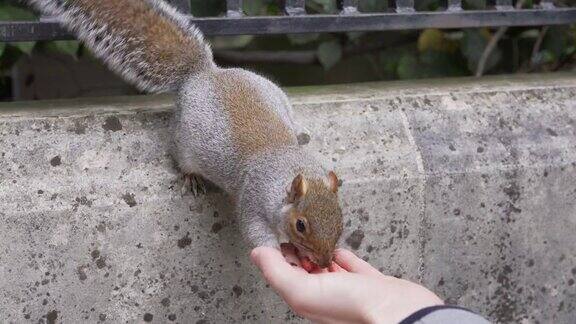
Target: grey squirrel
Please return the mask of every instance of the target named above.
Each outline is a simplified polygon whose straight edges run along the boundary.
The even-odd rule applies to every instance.
[[[225,69],[217,66],[213,60],[211,50],[198,29],[183,15],[162,0],[25,0],[38,10],[57,19],[70,30],[110,68],[141,90],[151,92],[175,91],[177,95],[172,127],[175,159],[184,174],[191,176],[193,189],[201,185],[201,178],[209,180],[227,192],[235,203],[243,235],[254,246],[270,246],[279,248],[281,243],[292,243],[302,255],[323,268],[331,263],[334,250],[341,235],[343,219],[337,196],[338,180],[334,172],[328,172],[308,153],[299,147],[290,103],[283,91],[272,82],[254,73],[238,68]]]

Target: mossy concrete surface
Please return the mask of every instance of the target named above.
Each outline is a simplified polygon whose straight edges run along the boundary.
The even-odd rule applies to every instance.
[[[387,274],[422,282],[449,302],[471,308],[500,323],[574,323],[576,311],[576,76],[568,74],[540,76],[343,85],[290,90],[298,119],[309,132],[300,136],[301,143],[333,167],[342,179],[341,198],[346,220],[343,244]],[[156,322],[211,323],[257,322],[264,323],[301,322],[266,285],[248,258],[248,251],[238,232],[233,211],[225,196],[215,188],[199,198],[179,195],[182,180],[169,155],[171,95],[2,104],[0,108],[0,321],[4,323]]]

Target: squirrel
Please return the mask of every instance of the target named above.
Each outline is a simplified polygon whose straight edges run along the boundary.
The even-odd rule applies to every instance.
[[[203,178],[223,189],[233,199],[243,237],[254,246],[269,246],[279,248],[281,243],[291,243],[296,247],[300,256],[306,258],[323,268],[329,266],[343,229],[343,216],[338,200],[338,178],[334,172],[325,170],[320,162],[298,145],[297,129],[291,105],[285,93],[275,84],[262,76],[240,68],[220,68],[214,62],[211,49],[198,28],[191,24],[187,17],[162,0],[25,0],[42,13],[55,18],[81,41],[112,70],[142,91],[153,93],[170,91],[176,93],[176,102],[171,125],[174,158],[196,195],[198,189],[203,189]]]

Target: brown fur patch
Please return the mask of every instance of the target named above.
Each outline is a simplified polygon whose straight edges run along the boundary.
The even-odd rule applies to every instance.
[[[146,71],[147,76],[151,77],[151,81],[166,82],[161,79],[155,79],[168,75],[175,77],[185,77],[189,72],[198,70],[204,62],[208,61],[203,45],[195,40],[187,30],[185,30],[142,0],[70,0],[71,4],[80,9],[87,15],[99,26],[107,25],[110,29],[115,31],[127,44],[129,52],[140,55],[142,60],[149,64]]]
[[[297,145],[297,140],[295,135],[281,119],[275,111],[260,93],[261,89],[257,89],[257,85],[227,70],[223,70],[215,76],[216,88],[230,118],[231,124],[231,130],[235,146],[239,151],[241,159],[245,159],[266,150],[288,146]]]
[[[323,240],[326,239],[331,240],[342,231],[342,214],[339,205],[337,195],[327,187],[323,180],[317,179],[308,179],[309,190],[304,198],[304,204],[302,212],[313,226],[315,231],[315,239]]]
[[[336,193],[331,191],[322,179],[309,179],[308,182],[309,187],[306,195],[297,202],[297,207],[290,216],[290,235],[291,242],[296,242],[312,250],[319,259],[327,262],[332,256],[336,244],[341,235],[343,228],[343,219]],[[298,218],[306,219],[307,229],[305,234],[298,233],[294,224]]]

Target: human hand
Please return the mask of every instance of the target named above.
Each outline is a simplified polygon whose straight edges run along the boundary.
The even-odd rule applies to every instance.
[[[328,270],[316,270],[312,273],[308,273],[299,263],[294,250],[283,250],[284,254],[276,249],[267,247],[260,247],[253,250],[251,254],[251,259],[262,272],[265,279],[272,287],[288,304],[294,312],[317,323],[398,323],[413,313],[425,307],[444,304],[442,300],[425,288],[414,283],[393,277],[384,275],[367,263],[355,256],[352,252],[342,249],[336,250],[334,262]]]

